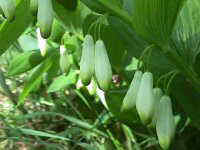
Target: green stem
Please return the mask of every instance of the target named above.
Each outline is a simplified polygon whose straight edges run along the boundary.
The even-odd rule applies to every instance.
[[[175,77],[179,72],[180,71],[175,71],[169,80],[166,88],[166,92],[169,96],[169,88],[172,82]]]

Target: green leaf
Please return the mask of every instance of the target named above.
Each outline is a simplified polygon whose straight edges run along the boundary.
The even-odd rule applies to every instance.
[[[92,10],[99,13],[105,13],[105,9],[103,5],[99,2],[96,0],[97,1],[85,0],[80,0]]]
[[[133,16],[132,17],[134,21],[133,24],[134,27],[136,32],[140,35],[146,40],[157,44],[162,44],[168,42],[169,39],[174,27],[177,17],[179,14],[181,8],[182,8],[184,0],[138,0],[134,0]]]
[[[0,68],[0,88],[8,95],[12,95],[10,90],[7,84],[6,83],[6,79],[2,70]]]
[[[49,70],[47,71],[45,79],[48,81],[52,81],[54,78],[58,76],[60,69],[59,61],[60,57],[60,54],[59,53],[54,57],[53,64]]]
[[[122,128],[125,136],[126,136],[127,148],[127,149],[131,150],[136,148],[133,148],[133,144],[131,143],[134,143],[134,145],[138,145],[136,137],[134,136],[132,132],[130,127],[129,127],[124,124],[122,124]]]
[[[69,54],[72,53],[73,53],[79,50],[80,48],[80,43],[77,37],[78,36],[73,35],[73,36],[68,35],[70,34],[66,34],[63,36],[63,40],[65,47],[66,47]]]
[[[69,10],[65,8],[62,4],[55,0],[53,0],[53,4],[54,10],[56,13],[59,20],[64,24],[68,31],[72,31],[76,30],[76,32],[80,32],[81,31],[82,23],[84,19],[86,16],[90,11],[85,5],[80,2],[79,2],[77,7],[76,10],[72,11]]]
[[[123,59],[125,55],[124,50],[124,46],[121,40],[121,39],[112,28],[113,27],[109,26],[107,27],[103,30],[102,31],[102,37],[101,37],[104,42],[105,42],[106,48],[108,51],[108,53],[112,66],[114,66],[117,71],[122,70]]]
[[[96,10],[102,12],[107,12],[112,15],[116,16],[120,18],[127,23],[132,26],[132,20],[131,16],[129,16],[128,12],[127,12],[124,10],[123,9],[120,1],[116,0],[98,0],[94,1],[88,0],[80,0],[90,8],[95,11]]]
[[[116,17],[112,17],[112,16],[108,18],[109,23],[115,33],[120,39],[123,44],[123,50],[122,50],[125,56],[124,57],[121,64],[123,69],[127,67],[125,66],[129,66],[132,62],[133,64],[133,57],[140,58],[145,49],[146,49],[152,46],[150,45],[137,35],[133,29],[124,22],[118,18]],[[149,58],[148,63],[150,64],[148,70],[154,73],[154,76],[158,77],[164,73],[166,73],[172,70],[174,70],[175,66],[167,59],[165,55],[159,48],[160,47],[152,47],[151,51],[151,54]],[[125,72],[129,73],[132,71],[127,71]],[[129,75],[131,75],[130,78],[132,78],[132,73]],[[114,55],[115,53],[113,48],[113,50]]]
[[[59,91],[71,85],[74,85],[77,81],[77,72],[75,71],[71,71],[67,76],[63,75],[60,76],[56,78],[50,86],[49,85],[48,92],[51,93],[49,92],[54,92]]]
[[[188,81],[187,83],[187,79],[180,75],[173,80],[171,87],[171,92],[177,102],[183,109],[181,112],[182,114],[184,109],[186,113],[190,118],[193,123],[193,125],[198,125],[196,126],[200,127],[200,117],[199,119],[200,113],[200,103],[199,99],[200,95],[192,86]]]
[[[61,136],[55,135],[48,133],[36,130],[22,128],[18,129],[23,133],[21,134],[36,136],[45,137],[57,139],[69,141],[71,140],[67,138]]]
[[[78,4],[78,0],[69,0],[65,1],[61,0],[57,0],[57,2],[63,5],[63,7],[64,7],[69,10],[72,11],[76,10]]]
[[[182,10],[181,11],[178,19],[176,28],[180,30],[180,27],[184,34],[192,33],[194,34],[200,32],[200,19],[199,21],[200,14],[199,9],[200,5],[200,1],[196,0],[188,0],[185,4]]]
[[[89,105],[88,101],[81,92],[80,90],[75,89],[74,91],[80,98],[87,107],[91,110],[92,110],[92,108],[90,104]]]
[[[61,44],[61,40],[65,32],[65,30],[62,24],[56,19],[55,18],[53,22],[51,34],[49,39],[53,41],[54,42],[59,43],[57,44]]]
[[[24,88],[22,92],[19,97],[19,100],[18,105],[23,104],[24,104],[25,99],[29,94],[41,80],[42,79],[42,75],[49,70],[50,66],[51,67],[53,63],[54,56],[50,56],[50,57],[46,59],[43,63],[38,66],[38,67],[32,74],[28,80],[25,84]]]
[[[200,50],[200,44],[199,46],[200,40],[200,20],[199,22],[200,14],[199,8],[200,6],[200,1],[192,0],[188,1],[187,2],[180,13],[180,15],[177,22],[176,29],[176,34],[172,37],[174,38],[175,37],[176,39],[174,43],[175,43],[177,48],[182,55],[183,58],[191,64],[194,65],[195,63],[195,66],[194,66],[197,72],[200,74],[199,63],[200,65],[200,58],[199,60],[200,54],[199,56]]]
[[[30,35],[24,34],[23,34],[19,37],[18,41],[21,48],[25,51],[35,50],[39,49],[38,44],[38,43],[37,39]]]
[[[106,96],[106,102],[109,110],[112,114],[123,122],[126,123],[131,124],[137,121],[138,121],[138,117],[137,117],[136,113],[124,112],[120,112],[124,96],[125,96],[126,91],[121,89],[122,90],[115,90],[107,92],[105,96]]]
[[[128,15],[133,15],[134,9],[133,10],[134,6],[134,0],[123,0],[123,8],[130,14]]]
[[[38,65],[44,58],[45,57],[42,57],[39,50],[35,51],[30,51],[18,54],[18,55],[14,57],[14,58],[10,63],[8,70],[8,75],[11,76],[18,75],[27,71],[28,71]]]
[[[0,26],[0,46],[1,44],[0,51],[0,55],[1,55],[9,48],[11,44],[13,44],[26,29],[32,20],[32,16],[30,14],[29,10],[30,2],[26,0],[18,0],[16,11],[15,19],[11,22],[7,20],[3,22]]]
[[[129,140],[135,142],[136,142],[136,138],[133,134],[131,130],[131,128],[124,124],[122,124],[122,128],[124,132],[124,133]]]
[[[91,9],[94,11],[98,12],[99,13],[104,13],[109,10],[106,6],[105,8],[105,4],[102,3],[101,0],[92,1],[90,0],[80,0],[85,4]],[[109,0],[108,2],[111,4],[121,8],[122,6],[122,1],[120,0]]]

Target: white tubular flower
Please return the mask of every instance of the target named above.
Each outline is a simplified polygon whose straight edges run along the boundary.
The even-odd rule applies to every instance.
[[[37,27],[36,32],[37,32],[38,46],[40,50],[42,56],[45,56],[46,55],[47,47],[47,39],[42,38],[40,31],[39,27],[38,29]]]

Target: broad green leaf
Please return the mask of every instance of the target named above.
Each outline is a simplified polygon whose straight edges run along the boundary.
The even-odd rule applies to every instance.
[[[45,57],[42,57],[39,50],[35,50],[37,51],[29,51],[22,53],[21,53],[14,57],[14,58],[10,63],[8,70],[8,75],[11,76],[18,75],[27,71],[28,71],[38,65],[44,58]]]
[[[29,9],[30,1],[24,0],[17,0],[17,4],[16,13],[15,19],[11,22],[7,21],[4,21],[0,26],[0,55],[1,55],[9,48],[11,44],[13,44],[26,29],[32,20],[32,16],[30,14]]]
[[[138,117],[137,117],[136,113],[130,113],[130,112],[128,113],[124,112],[122,113],[120,112],[124,96],[126,91],[122,89],[120,90],[116,90],[110,91],[105,94],[106,98],[106,102],[109,110],[112,114],[123,122],[130,124],[134,123],[134,122],[138,121]]]
[[[166,73],[174,69],[175,66],[171,63],[169,61],[165,56],[164,53],[162,53],[158,47],[156,47],[150,48],[151,46],[137,35],[133,29],[128,25],[124,22],[116,17],[110,16],[109,18],[108,16],[108,20],[109,26],[108,24],[107,26],[105,22],[102,23],[101,28],[101,37],[104,41],[108,50],[110,60],[111,60],[112,65],[117,71],[121,71],[132,63],[133,57],[140,58],[144,50],[149,48],[149,50],[151,54],[147,63],[150,64],[148,69],[153,72],[155,72],[155,76],[159,77],[162,73]],[[90,32],[96,40],[98,39],[97,34],[98,36],[98,29],[95,29],[95,25],[92,29],[91,24],[94,23],[98,18],[98,16],[90,14],[91,15],[88,15],[84,22],[83,26],[83,30],[84,34],[87,34],[90,27]],[[127,73],[135,71],[133,70],[131,71],[126,71]],[[132,77],[131,73],[130,74],[130,78]]]
[[[118,35],[112,28],[111,26],[108,26],[102,30],[101,37],[104,42],[106,46],[106,50],[107,49],[110,60],[111,63],[114,68],[115,66],[115,68],[118,72],[124,68],[122,68],[123,60],[123,59],[125,55],[124,51],[125,49],[120,37]]]
[[[18,40],[20,47],[25,51],[35,50],[39,49],[38,44],[38,43],[37,39],[32,36],[25,34],[24,34],[20,36]]]
[[[133,63],[133,57],[137,58],[138,59],[140,58],[143,52],[149,48],[150,56],[148,62],[149,65],[150,63],[148,70],[154,73],[154,76],[158,77],[164,73],[166,73],[172,70],[174,70],[175,66],[170,62],[158,47],[154,47],[150,48],[151,46],[136,34],[134,30],[129,26],[121,20],[116,17],[109,17],[108,20],[110,25],[115,33],[120,39],[123,44],[123,52],[125,56],[124,57],[122,61],[122,67],[127,69],[126,67]],[[134,72],[126,70],[126,74],[130,74],[130,77],[128,78],[132,78],[133,74],[130,72]],[[114,50],[113,53],[115,53]]]
[[[123,0],[123,8],[130,14],[128,15],[133,15],[134,9],[134,0]]]
[[[99,0],[94,1],[88,0],[80,0],[85,4],[91,9],[94,11],[95,11],[99,13],[104,13],[109,9],[105,7],[103,3]],[[117,6],[121,8],[123,3],[122,0],[109,0],[109,3]]]
[[[76,71],[71,71],[67,76],[63,75],[60,76],[55,79],[54,79],[53,83],[49,86],[48,90],[49,94],[50,92],[54,92],[59,91],[71,85],[77,84],[76,83],[77,79],[77,75]]]
[[[200,47],[199,42],[200,44],[200,38],[199,40],[200,34],[198,33],[192,33],[192,31],[187,33],[182,31],[178,29],[173,35],[171,39],[171,40],[170,44],[173,50],[178,52],[180,57],[184,60],[185,63],[191,66],[193,66],[195,63],[196,61],[198,64],[199,59],[197,59],[198,56],[200,51]],[[199,70],[197,67],[197,71]]]
[[[183,5],[184,0],[134,0],[133,17],[132,15],[133,21],[133,25],[135,29],[136,32],[149,42],[152,42],[160,45],[161,44],[165,44],[169,39],[172,32],[174,28],[174,26],[180,11]]]
[[[77,7],[76,10],[72,11],[69,10],[65,8],[66,7],[62,5],[62,4],[55,0],[53,0],[54,12],[55,10],[58,19],[62,21],[62,22],[65,26],[68,31],[74,31],[79,32],[81,31],[82,23],[84,19],[86,16],[90,11],[85,5],[80,2],[79,2]]]
[[[181,12],[177,22],[176,29],[178,34],[176,34],[172,37],[176,37],[177,39],[175,42],[177,48],[184,58],[187,61],[191,64],[194,65],[195,63],[195,66],[194,66],[197,72],[200,74],[199,63],[200,65],[199,56],[200,58],[199,52],[200,54],[200,45],[199,47],[200,39],[200,20],[199,22],[200,14],[200,1],[198,0],[188,0],[184,6]]]
[[[79,0],[69,0],[65,1],[61,0],[57,0],[58,3],[62,4],[63,7],[70,11],[72,11],[76,10]]]
[[[98,1],[84,0],[80,0],[92,10],[99,13],[105,13],[105,9],[103,5],[99,2]]]
[[[182,32],[186,34],[190,33],[194,34],[200,32],[200,23],[199,19],[200,15],[199,9],[200,11],[200,1],[198,0],[188,0],[185,4],[183,8],[180,13],[177,23],[177,29],[181,30]]]
[[[25,82],[24,88],[22,92],[19,97],[19,101],[18,105],[23,104],[24,104],[25,99],[33,89],[41,80],[43,74],[49,70],[49,69],[53,64],[54,55],[51,56],[44,61],[43,63],[38,66],[38,67],[32,74],[26,83]]]
[[[183,109],[190,118],[193,124],[194,125],[198,125],[196,126],[200,127],[200,117],[199,119],[200,111],[200,103],[199,99],[200,95],[192,86],[188,81],[187,83],[187,79],[180,75],[173,80],[171,87],[171,92],[177,102]]]
[[[200,50],[199,43],[200,43],[199,36],[200,36],[199,31],[199,23],[198,19],[200,15],[199,14],[199,1],[187,1],[181,12],[177,22],[176,31],[174,35],[173,36],[173,46],[170,47],[174,49],[171,51],[171,55],[169,52],[168,58],[172,60],[172,61],[177,67],[181,72],[183,74],[187,77],[198,92],[200,92],[200,83],[199,78],[197,73],[199,73],[199,66],[198,68],[199,60],[199,54]]]
[[[130,17],[127,11],[126,13],[126,11],[122,9],[122,3],[118,0],[98,0],[94,1],[88,0],[80,0],[90,8],[95,11],[102,12],[106,12],[112,15],[116,16],[120,18],[127,23],[132,26],[132,20],[131,15]]]

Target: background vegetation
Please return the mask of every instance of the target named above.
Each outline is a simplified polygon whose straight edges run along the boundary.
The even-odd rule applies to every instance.
[[[120,110],[123,100],[136,70],[140,69],[152,72],[154,76],[154,85],[163,89],[163,91],[171,96],[176,125],[176,134],[170,149],[193,150],[198,150],[200,146],[200,69],[199,49],[200,45],[199,35],[200,27],[200,0],[194,0],[76,0],[52,0],[55,18],[53,23],[51,35],[47,40],[46,55],[41,55],[36,29],[38,28],[37,15],[32,13],[29,0],[16,0],[16,12],[13,20],[6,19],[4,15],[0,15],[0,111],[0,146],[2,150],[32,150],[84,150],[127,150],[160,149],[155,129],[144,126],[141,122],[137,114],[127,113],[121,114]],[[94,78],[89,86],[82,85],[79,77],[80,69],[80,61],[83,41],[86,34],[91,34],[96,42],[100,38],[104,41],[112,67],[113,75],[110,91],[104,92],[99,89]],[[60,57],[60,44],[64,44],[68,51],[70,68],[69,72],[62,73],[59,65]],[[142,67],[138,64],[138,60],[142,60]]]

